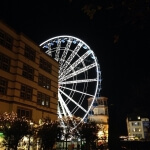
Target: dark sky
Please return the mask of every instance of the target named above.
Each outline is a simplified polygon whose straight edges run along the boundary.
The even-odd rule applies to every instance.
[[[6,0],[0,2],[0,16],[3,21],[18,32],[23,32],[27,36],[38,44],[39,44],[52,37],[60,35],[70,35],[78,37],[88,44],[95,53],[99,61],[102,73],[102,87],[101,96],[105,96],[108,97],[111,112],[113,117],[111,120],[115,120],[114,125],[118,125],[119,134],[124,134],[126,131],[125,121],[127,114],[138,110],[142,110],[150,115],[149,103],[150,99],[150,56],[149,52],[150,48],[150,21],[146,15],[131,16],[127,11],[119,7],[114,11],[106,9],[106,10],[99,11],[94,15],[93,19],[90,19],[87,14],[85,14],[82,8],[85,1],[73,0],[56,0],[52,1],[38,0],[34,2],[21,0],[10,1]],[[134,14],[134,12],[130,14]]]

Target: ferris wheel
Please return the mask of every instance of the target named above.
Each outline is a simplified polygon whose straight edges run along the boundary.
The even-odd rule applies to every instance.
[[[58,91],[58,118],[66,117],[70,117],[71,118],[74,116],[78,117],[78,116],[82,118],[82,121],[86,118],[90,110],[93,105],[94,101],[99,95],[101,88],[101,74],[100,69],[97,58],[94,53],[88,45],[80,39],[76,37],[65,35],[61,36],[58,36],[51,38],[40,44],[40,45],[45,53],[53,58],[57,61],[59,62],[59,71],[58,86],[59,84]],[[88,100],[86,100],[90,97],[94,98],[90,105],[88,105]],[[75,126],[77,125],[76,123]]]

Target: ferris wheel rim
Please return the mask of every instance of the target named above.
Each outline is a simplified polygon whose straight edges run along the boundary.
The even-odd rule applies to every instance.
[[[57,35],[59,36],[55,36],[53,37],[48,39],[40,44],[39,46],[41,46],[46,43],[50,41],[51,40],[58,38],[68,37],[73,38],[74,38],[80,41],[84,44],[87,45],[88,48],[91,49],[84,41],[77,37],[69,35],[59,35],[61,36]]]

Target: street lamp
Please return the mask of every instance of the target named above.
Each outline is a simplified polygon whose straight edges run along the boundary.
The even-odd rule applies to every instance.
[[[29,134],[29,141],[28,150],[30,150],[30,143],[31,135],[32,131],[33,123],[34,122],[30,121],[31,131],[30,129],[31,132]]]

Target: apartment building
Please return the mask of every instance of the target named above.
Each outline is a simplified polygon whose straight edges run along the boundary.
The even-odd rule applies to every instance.
[[[149,131],[150,125],[149,118],[145,117],[143,117],[140,115],[129,115],[126,120],[127,124],[128,138],[129,140],[140,139],[138,140],[143,139],[148,140],[149,138]]]
[[[58,62],[43,52],[41,47],[40,47],[35,43],[23,34],[21,33],[18,34],[17,32],[7,25],[4,22],[0,21],[0,114],[7,112],[12,112],[12,111],[17,113],[19,118],[20,117],[24,116],[29,119],[37,123],[40,119],[48,117],[53,120],[57,119],[58,85],[58,70],[59,66]]]

